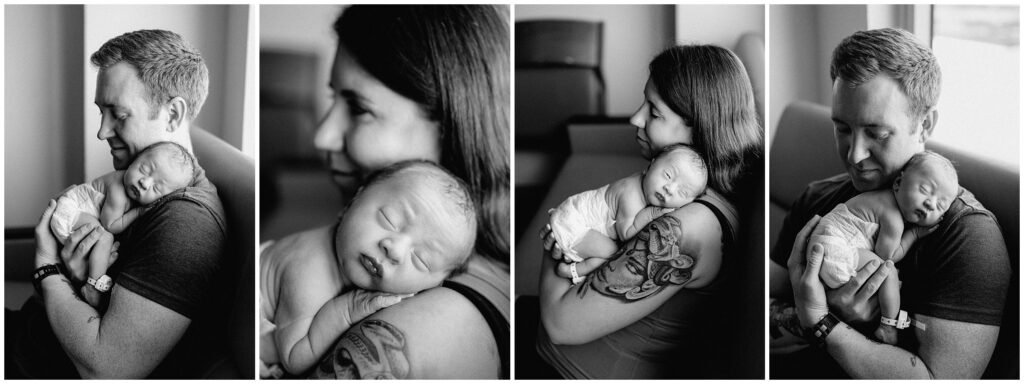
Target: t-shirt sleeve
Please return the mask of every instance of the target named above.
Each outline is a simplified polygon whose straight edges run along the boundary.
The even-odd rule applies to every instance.
[[[205,297],[210,293],[225,245],[225,235],[210,211],[201,205],[185,199],[175,199],[154,208],[152,212],[147,212],[144,220],[137,220],[139,239],[131,253],[119,256],[125,262],[115,283],[139,295],[190,318],[197,314]]]
[[[933,244],[920,250],[922,258],[935,257],[935,263],[921,263],[920,276],[932,276],[917,283],[919,291],[913,293],[921,296],[920,308],[911,308],[918,313],[950,320],[993,325],[1000,325],[1011,276],[1011,268],[1008,254],[1002,234],[997,224],[990,216],[980,213],[964,215],[948,232],[931,234],[938,237]]]

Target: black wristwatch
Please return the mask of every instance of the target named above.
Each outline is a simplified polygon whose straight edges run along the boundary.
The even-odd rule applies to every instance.
[[[33,285],[37,294],[42,295],[41,288],[41,282],[47,277],[53,275],[62,274],[60,275],[66,274],[66,270],[62,264],[46,264],[34,270],[32,278],[33,278]]]
[[[840,320],[831,313],[827,313],[813,326],[806,329],[804,335],[813,345],[821,347],[825,346],[825,341],[827,337],[836,325],[840,323]]]

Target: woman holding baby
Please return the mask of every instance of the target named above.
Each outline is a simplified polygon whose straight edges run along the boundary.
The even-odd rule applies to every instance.
[[[509,256],[510,197],[509,134],[509,34],[507,7],[458,5],[454,6],[349,6],[333,25],[339,40],[330,78],[334,102],[316,130],[315,146],[324,153],[332,178],[346,200],[351,199],[373,172],[404,160],[429,160],[466,182],[477,212],[475,249],[463,272],[437,288],[428,289],[367,317],[362,323],[351,327],[308,374],[317,378],[499,378],[508,376]],[[334,253],[335,235],[329,222],[324,226],[282,238],[264,249],[262,257],[278,257],[313,252]]]
[[[702,156],[707,169],[707,192],[695,201],[654,220],[600,264],[574,263],[563,255],[548,227],[541,233],[546,253],[541,269],[540,302],[541,324],[536,348],[541,358],[559,376],[575,379],[592,378],[681,378],[716,376],[715,351],[728,336],[719,326],[729,315],[729,294],[737,268],[737,236],[741,227],[739,207],[748,193],[743,187],[761,159],[763,132],[758,120],[751,83],[739,58],[727,49],[709,45],[674,46],[658,55],[650,64],[650,77],[643,89],[644,101],[629,122],[638,128],[636,140],[644,157],[652,160],[663,148],[679,143],[691,145]]]

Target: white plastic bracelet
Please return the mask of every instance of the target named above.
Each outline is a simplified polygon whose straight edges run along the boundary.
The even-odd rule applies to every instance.
[[[575,285],[583,281],[585,279],[584,278],[578,275],[577,268],[577,262],[574,262],[570,264],[570,268],[571,280],[572,284]]]

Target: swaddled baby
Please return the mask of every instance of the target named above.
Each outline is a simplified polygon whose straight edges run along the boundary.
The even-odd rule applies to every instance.
[[[952,162],[933,152],[927,151],[912,156],[890,189],[862,193],[839,205],[821,219],[810,236],[809,245],[820,244],[825,252],[819,276],[831,288],[837,288],[856,275],[858,269],[871,260],[891,260],[895,263],[901,260],[916,240],[928,234],[930,229],[940,222],[942,217],[959,193],[958,178]],[[888,276],[878,291],[881,310],[881,323],[875,332],[875,337],[885,343],[896,344],[900,301],[898,276]],[[857,249],[873,250],[875,255],[862,256]]]
[[[408,161],[395,164],[374,174],[358,192],[340,218],[334,231],[334,255],[311,252],[289,254],[268,252],[260,260],[261,315],[260,320],[260,377],[280,377],[284,370],[296,376],[311,368],[345,330],[373,313],[419,291],[439,286],[444,280],[465,269],[475,242],[477,226],[475,206],[465,184],[443,168],[426,161]]]
[[[112,234],[118,234],[126,228],[144,211],[144,207],[174,191],[189,186],[195,177],[196,164],[192,155],[181,145],[171,142],[160,142],[149,146],[139,153],[126,170],[112,172],[99,177],[90,183],[72,186],[60,196],[50,222],[51,231],[62,244],[76,228],[89,223],[99,224]],[[104,273],[115,260],[107,255],[91,255],[89,260],[88,283],[82,287],[82,294],[91,305],[98,306],[102,293],[109,291],[111,284],[110,278]]]
[[[576,262],[595,256],[603,252],[590,252],[587,247],[591,241],[584,239],[590,236],[599,236],[621,241],[629,239],[653,220],[663,214],[690,203],[703,194],[706,188],[708,175],[703,159],[692,147],[681,144],[665,147],[653,160],[647,169],[596,189],[583,192],[569,197],[556,208],[551,210],[550,224],[552,234],[564,256]]]

